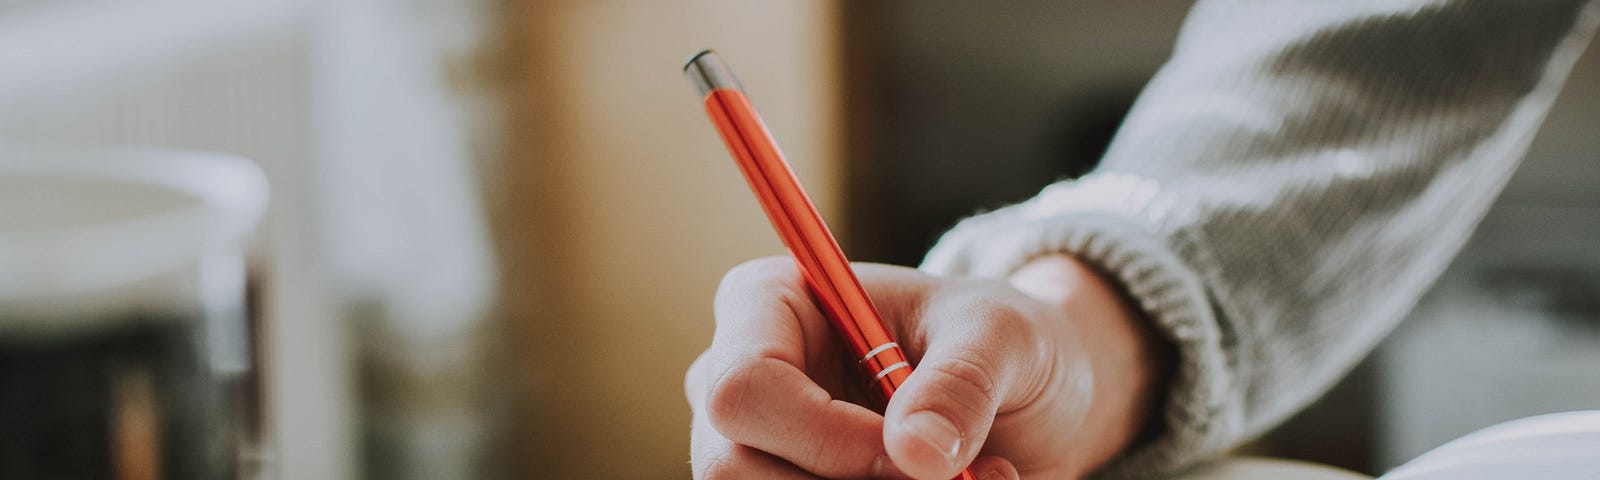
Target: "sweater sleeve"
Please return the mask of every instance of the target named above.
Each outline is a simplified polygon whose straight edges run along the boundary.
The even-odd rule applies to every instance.
[[[1172,57],[1142,94],[1094,173],[1049,186],[1031,200],[962,221],[929,252],[922,269],[936,274],[1002,277],[1036,255],[1066,251],[1098,266],[1119,281],[1180,355],[1162,414],[1160,435],[1135,447],[1099,473],[1106,477],[1140,477],[1172,470],[1221,453],[1281,422],[1330,387],[1396,325],[1457,253],[1510,176],[1600,18],[1600,9],[1586,0],[1493,0],[1298,2],[1203,0],[1191,10]]]

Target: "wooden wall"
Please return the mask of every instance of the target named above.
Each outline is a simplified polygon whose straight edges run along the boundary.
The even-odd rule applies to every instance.
[[[514,455],[527,478],[688,478],[689,412],[681,390],[683,370],[710,341],[712,296],[722,272],[746,259],[783,252],[715,133],[689,83],[681,76],[681,63],[700,48],[715,48],[736,69],[826,217],[837,218],[842,188],[838,4],[808,0],[765,1],[523,0],[510,8],[512,73],[510,130],[511,152],[498,181],[505,194],[495,213],[505,277],[503,294],[515,334],[510,340],[522,415],[515,426]]]

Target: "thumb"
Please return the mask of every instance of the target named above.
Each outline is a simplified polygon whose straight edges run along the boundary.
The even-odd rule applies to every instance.
[[[1033,347],[1039,343],[1027,340],[1031,326],[1018,309],[997,305],[991,300],[977,302],[939,302],[926,310],[921,321],[926,339],[925,354],[901,388],[896,392],[886,408],[884,432],[886,449],[892,461],[906,473],[917,478],[946,479],[953,477],[976,458],[989,434],[997,413],[1028,389],[1027,372],[1037,370]]]

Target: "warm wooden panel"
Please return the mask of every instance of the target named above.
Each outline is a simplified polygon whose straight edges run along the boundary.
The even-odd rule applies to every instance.
[[[512,157],[506,164],[501,186],[508,192],[497,213],[505,269],[506,307],[518,333],[514,341],[526,414],[520,422],[516,452],[525,473],[548,478],[687,478],[689,412],[681,391],[682,372],[711,337],[711,299],[721,272],[743,260],[782,251],[680,72],[681,62],[700,48],[714,47],[735,67],[825,215],[833,219],[839,201],[838,160],[841,156],[836,5],[808,0],[748,2],[738,1],[527,1],[513,7]]]

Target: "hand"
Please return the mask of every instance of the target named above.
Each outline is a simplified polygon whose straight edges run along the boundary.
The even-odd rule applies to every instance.
[[[793,262],[786,258],[761,259],[736,268],[725,276],[715,301],[716,332],[711,346],[689,367],[685,388],[693,414],[691,465],[696,479],[751,478],[892,478],[949,479],[970,464],[978,478],[1076,478],[1098,468],[1133,442],[1154,410],[1170,359],[1168,349],[1145,330],[1142,321],[1111,284],[1069,256],[1055,255],[1034,260],[1006,281],[933,277],[908,268],[857,263],[855,271],[916,368],[881,415],[865,407],[870,385],[843,351],[825,317],[813,303]]]

